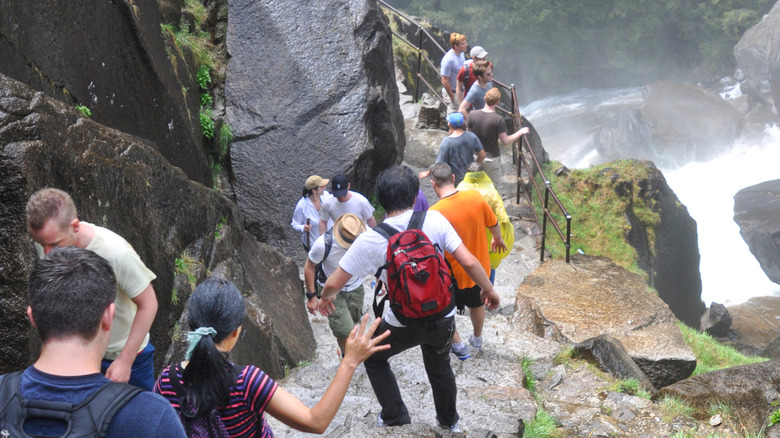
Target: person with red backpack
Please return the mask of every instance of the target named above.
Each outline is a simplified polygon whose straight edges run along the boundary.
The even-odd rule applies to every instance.
[[[330,303],[352,275],[363,276],[375,274],[387,285],[387,293],[390,304],[376,333],[383,333],[389,329],[390,335],[380,344],[389,344],[391,348],[373,354],[365,363],[366,372],[382,409],[377,417],[377,426],[395,426],[409,424],[411,420],[407,408],[402,399],[397,382],[388,362],[389,358],[407,349],[420,346],[433,395],[438,426],[451,431],[460,431],[459,418],[456,407],[457,390],[449,356],[455,313],[451,272],[442,254],[446,250],[460,263],[471,278],[482,288],[480,298],[491,311],[499,306],[500,300],[482,266],[466,247],[450,223],[438,211],[412,212],[419,189],[419,180],[409,168],[404,166],[393,166],[381,172],[376,181],[376,199],[388,213],[383,224],[360,235],[340,261],[339,267],[328,279],[323,289],[320,312],[326,315],[333,309]],[[388,239],[388,228],[395,231]]]
[[[475,63],[479,61],[485,61],[488,54],[482,46],[476,46],[471,49],[470,54],[471,58],[465,61],[464,65],[460,69],[457,75],[457,80],[456,93],[458,102],[462,102],[463,98],[470,89],[473,83],[477,81],[477,78],[474,72]],[[489,63],[489,64],[492,69],[492,63]]]

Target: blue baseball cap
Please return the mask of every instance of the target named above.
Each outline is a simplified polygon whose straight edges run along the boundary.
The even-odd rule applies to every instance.
[[[453,112],[455,113],[449,113],[446,118],[447,122],[454,128],[459,128],[463,127],[464,123],[464,118],[462,113],[458,112]]]

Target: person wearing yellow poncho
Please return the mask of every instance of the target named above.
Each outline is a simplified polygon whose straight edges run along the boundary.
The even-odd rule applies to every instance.
[[[514,228],[507,214],[501,197],[490,179],[482,168],[481,163],[474,162],[470,164],[463,180],[458,184],[457,189],[460,190],[472,189],[478,191],[491,207],[497,218],[501,228],[502,239],[509,250],[499,253],[489,252],[491,268],[491,282],[494,282],[495,270],[501,262],[512,250],[515,239]],[[490,235],[490,231],[486,228],[485,232]],[[488,242],[492,236],[488,235]]]

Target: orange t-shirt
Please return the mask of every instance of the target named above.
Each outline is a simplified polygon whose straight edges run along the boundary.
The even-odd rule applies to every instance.
[[[481,262],[487,276],[490,272],[489,243],[485,231],[485,227],[491,227],[497,225],[497,219],[490,206],[478,192],[473,190],[462,190],[441,199],[429,209],[438,210],[451,224],[471,253]],[[458,288],[463,289],[470,288],[476,285],[463,268],[449,252],[445,254],[453,269],[453,275],[458,283]]]

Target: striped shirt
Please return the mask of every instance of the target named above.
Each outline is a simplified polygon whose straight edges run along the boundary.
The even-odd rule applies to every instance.
[[[248,365],[242,369],[237,378],[236,384],[231,387],[227,406],[218,407],[219,414],[231,438],[270,438],[274,436],[264,417],[264,413],[268,403],[277,389],[278,384],[261,370],[254,366]],[[182,376],[176,373],[173,366],[164,369],[157,381],[153,391],[165,397],[178,412],[180,411],[180,401],[171,384],[171,377],[182,381]]]

